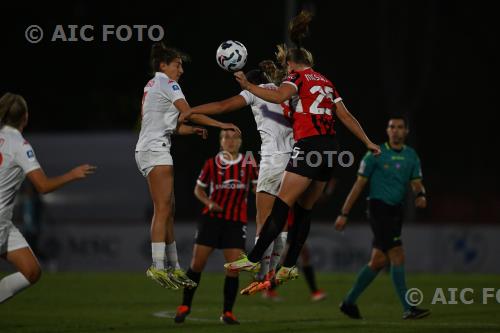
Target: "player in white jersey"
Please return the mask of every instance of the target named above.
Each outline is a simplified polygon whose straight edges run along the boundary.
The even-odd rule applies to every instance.
[[[257,213],[256,218],[257,229],[256,234],[256,242],[260,231],[270,213],[281,183],[282,177],[291,154],[294,142],[292,129],[290,121],[284,115],[284,111],[281,105],[267,102],[257,97],[244,89],[240,94],[224,100],[197,106],[192,108],[193,114],[201,114],[214,115],[234,111],[251,105],[251,107],[261,139],[261,157],[257,187],[256,202]],[[259,65],[259,69],[253,70],[246,74],[248,80],[264,88],[274,90],[279,89],[274,82],[280,82],[282,75],[272,60],[264,60]],[[260,270],[256,277],[258,281],[264,280],[267,273],[273,273],[278,263],[286,242],[287,234],[284,230],[273,244],[269,246],[263,257]],[[242,290],[242,294],[251,294],[269,286],[257,283],[253,283]],[[271,278],[268,274],[267,279]]]
[[[7,276],[0,280],[0,304],[24,289],[37,282],[41,274],[41,270],[38,262],[25,239],[11,221],[13,213],[15,196],[26,176],[40,193],[48,193],[74,180],[85,178],[94,172],[95,167],[86,164],[79,166],[60,176],[48,178],[45,174],[37,160],[32,147],[22,136],[22,132],[28,121],[28,115],[27,104],[22,96],[6,92],[0,99],[0,256],[14,265],[18,272]]]
[[[154,280],[164,287],[177,290],[181,286],[190,288],[197,285],[188,278],[179,265],[174,234],[173,221],[175,204],[173,187],[174,181],[173,161],[170,151],[172,134],[178,134],[183,135],[196,134],[205,138],[207,133],[205,129],[183,124],[185,118],[191,114],[191,110],[177,81],[183,73],[183,60],[185,56],[180,52],[172,48],[167,48],[161,43],[157,43],[152,46],[151,63],[155,76],[145,85],[142,106],[142,116],[141,129],[135,152],[135,157],[139,170],[147,180],[154,207],[154,213],[151,226],[152,260],[154,264],[146,271],[147,276]],[[191,115],[190,120],[201,125],[207,125],[240,132],[236,126],[219,122],[203,115]]]

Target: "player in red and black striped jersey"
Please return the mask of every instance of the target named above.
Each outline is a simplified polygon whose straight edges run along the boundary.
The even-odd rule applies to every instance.
[[[309,233],[312,208],[321,195],[330,177],[334,166],[331,154],[337,151],[333,128],[334,115],[376,155],[380,154],[380,148],[367,137],[359,123],[347,110],[332,83],[323,75],[313,70],[313,55],[301,46],[303,37],[306,35],[312,15],[302,11],[290,24],[290,37],[297,47],[288,49],[284,46],[279,46],[278,60],[287,70],[289,75],[277,90],[268,90],[250,83],[242,72],[235,73],[236,78],[242,88],[262,99],[274,103],[288,102],[287,110],[292,120],[294,135],[296,141],[291,158],[284,174],[279,192],[275,200],[271,214],[262,228],[258,242],[249,254],[234,262],[225,265],[226,269],[254,271],[267,248],[279,234],[285,225],[290,207],[294,208],[296,234],[294,238],[290,239],[290,247],[281,268],[276,274],[276,280],[282,282],[296,278],[298,274],[295,265],[303,245]]]
[[[208,159],[205,163],[197,181],[194,192],[198,200],[204,204],[202,215],[195,238],[192,261],[186,276],[199,284],[201,274],[210,255],[215,249],[222,249],[227,263],[236,260],[245,248],[247,216],[247,199],[251,189],[254,193],[258,174],[257,164],[253,159],[242,155],[239,151],[241,144],[241,135],[237,132],[230,130],[222,130],[220,136],[221,152],[214,157]],[[223,313],[220,319],[227,324],[234,324],[238,323],[232,312],[238,289],[238,273],[226,271],[224,290],[224,300]],[[182,323],[190,311],[192,301],[196,288],[184,290],[183,304],[178,307],[175,322]],[[207,195],[206,189],[210,189]]]

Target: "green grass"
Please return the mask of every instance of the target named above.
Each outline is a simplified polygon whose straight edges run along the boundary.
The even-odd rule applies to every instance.
[[[401,316],[402,312],[388,276],[382,273],[360,299],[359,305],[365,320],[355,321],[344,317],[338,310],[338,304],[353,282],[354,274],[318,274],[319,285],[329,294],[328,300],[318,303],[311,303],[305,282],[300,280],[291,282],[280,290],[283,302],[271,302],[258,296],[238,298],[234,312],[243,324],[237,327],[224,326],[217,321],[221,311],[223,278],[221,274],[204,274],[194,301],[191,316],[183,325],[176,325],[170,317],[181,300],[182,292],[164,290],[147,279],[143,274],[103,273],[59,273],[55,274],[45,274],[38,284],[0,306],[0,332],[79,332],[214,332],[302,332],[399,332],[500,332],[500,305],[492,298],[488,305],[481,304],[481,291],[483,287],[500,288],[500,277],[481,275],[409,275],[408,284],[422,289],[427,298],[421,306],[432,309],[432,316],[418,321],[402,321]],[[431,305],[430,301],[436,287],[447,288],[451,287],[476,289],[474,305]],[[240,288],[249,281],[249,276],[244,275],[240,283]]]

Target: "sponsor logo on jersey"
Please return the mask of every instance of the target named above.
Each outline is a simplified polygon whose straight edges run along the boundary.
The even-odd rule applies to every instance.
[[[28,158],[30,159],[34,158],[35,155],[34,154],[33,150],[28,150],[26,153]]]
[[[180,87],[177,85],[173,85],[172,88],[175,92],[176,91],[180,90]]]
[[[222,189],[245,189],[247,185],[238,180],[231,179],[225,181],[221,184],[216,184],[215,187],[217,190]]]

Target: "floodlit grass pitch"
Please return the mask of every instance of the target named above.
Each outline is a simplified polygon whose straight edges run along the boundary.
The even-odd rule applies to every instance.
[[[218,321],[222,308],[223,274],[204,274],[193,304],[192,312],[184,324],[174,324],[172,317],[182,297],[182,291],[168,291],[156,285],[142,274],[130,273],[60,273],[44,275],[40,283],[0,306],[0,332],[52,332],[161,332],[176,331],[185,333],[192,332],[315,332],[419,332],[500,332],[500,306],[495,299],[489,299],[489,305],[483,305],[480,291],[486,287],[500,288],[500,276],[455,274],[439,275],[408,274],[408,286],[421,288],[426,297],[422,306],[432,309],[432,316],[418,321],[405,321],[401,319],[402,311],[389,277],[383,272],[361,298],[359,304],[364,320],[360,321],[350,320],[338,311],[338,305],[356,277],[352,274],[318,274],[318,283],[328,294],[328,299],[318,303],[311,303],[305,281],[301,279],[288,283],[278,291],[285,301],[275,302],[263,299],[259,295],[247,297],[239,296],[234,311],[241,324],[237,327],[224,326]],[[475,288],[475,303],[471,305],[430,305],[436,287]],[[241,288],[250,281],[250,276],[243,273],[240,283]]]

